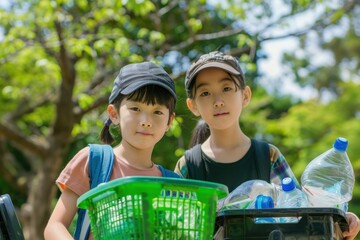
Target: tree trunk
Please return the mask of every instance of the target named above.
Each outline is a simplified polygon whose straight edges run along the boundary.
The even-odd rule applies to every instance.
[[[50,216],[52,207],[50,207],[57,191],[55,184],[55,181],[58,175],[58,172],[61,167],[67,149],[62,149],[58,148],[50,154],[43,164],[31,183],[29,193],[28,200],[23,210],[22,214],[25,218],[23,219],[25,222],[23,226],[24,234],[25,238],[31,240],[36,240],[43,239],[44,228],[46,225]]]

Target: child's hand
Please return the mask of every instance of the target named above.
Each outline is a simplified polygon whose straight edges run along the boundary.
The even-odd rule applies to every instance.
[[[356,237],[360,230],[360,221],[358,217],[353,213],[349,212],[346,213],[347,217],[347,220],[349,224],[349,231],[345,232],[343,232],[343,236],[348,240],[352,240]]]

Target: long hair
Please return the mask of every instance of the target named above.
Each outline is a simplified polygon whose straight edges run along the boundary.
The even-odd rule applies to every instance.
[[[192,136],[189,144],[189,148],[190,148],[198,144],[201,144],[206,141],[205,140],[209,138],[210,134],[210,130],[208,124],[201,118],[200,118],[197,123],[195,127],[192,132]]]

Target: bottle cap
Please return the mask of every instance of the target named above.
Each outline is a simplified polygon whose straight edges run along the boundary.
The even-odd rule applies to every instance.
[[[337,150],[341,152],[346,152],[348,144],[348,140],[342,137],[338,137],[335,141],[333,145],[333,147]]]
[[[256,197],[255,204],[255,208],[258,209],[263,209],[274,208],[274,204],[273,200],[271,196],[259,195]]]
[[[288,191],[292,191],[296,187],[294,181],[291,179],[293,178],[287,177],[283,179],[282,182],[282,190],[288,192]]]

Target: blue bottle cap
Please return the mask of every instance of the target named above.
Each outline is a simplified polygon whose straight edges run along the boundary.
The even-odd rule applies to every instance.
[[[273,200],[271,196],[259,195],[256,197],[255,204],[255,208],[258,209],[263,209],[274,208],[274,204]]]
[[[333,145],[333,147],[337,150],[341,152],[346,152],[348,144],[348,140],[342,137],[338,137],[335,141]]]
[[[287,177],[283,179],[282,182],[282,190],[288,192],[288,191],[292,191],[296,187],[294,181],[291,179],[293,178]]]

